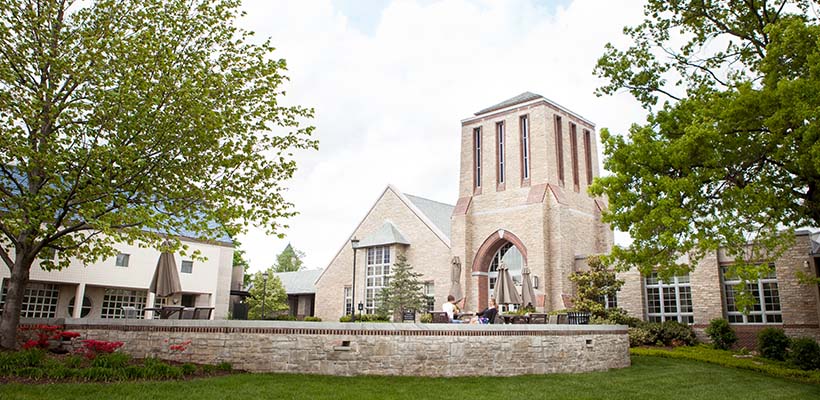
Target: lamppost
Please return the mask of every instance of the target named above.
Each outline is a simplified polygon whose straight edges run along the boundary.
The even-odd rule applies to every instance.
[[[266,291],[267,281],[269,277],[269,273],[266,270],[263,274],[263,289],[262,310],[262,318],[264,321],[266,314]]]
[[[359,240],[354,236],[351,240],[351,244],[353,252],[353,277],[352,281],[351,304],[351,322],[355,322],[355,310],[352,308],[355,307],[355,287],[356,265],[356,257]]]

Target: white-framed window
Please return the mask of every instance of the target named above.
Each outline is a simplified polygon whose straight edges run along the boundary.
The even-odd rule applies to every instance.
[[[92,308],[92,303],[89,297],[83,296],[80,312],[80,317],[83,318],[87,316],[91,312]],[[67,309],[68,314],[69,318],[73,316],[76,301],[76,297],[72,297],[69,301]]]
[[[172,301],[170,296],[166,297],[162,297],[156,296],[155,297],[153,308],[160,308],[164,306],[170,305]]]
[[[183,260],[181,263],[181,272],[191,274],[193,269],[193,261],[189,260]]]
[[[366,278],[365,287],[365,312],[369,314],[373,314],[379,306],[379,301],[378,297],[381,290],[389,285],[390,267],[390,246],[379,246],[367,248]]]
[[[120,267],[128,267],[130,259],[130,254],[124,253],[118,253],[116,257],[115,266]]]
[[[435,287],[433,281],[425,281],[423,288],[425,298],[426,296],[426,301],[425,305],[426,309],[424,311],[429,312],[427,313],[436,311],[435,306]]]
[[[499,184],[503,184],[505,181],[505,130],[504,121],[496,123],[497,149],[497,179]]]
[[[494,298],[494,289],[496,285],[498,276],[498,268],[503,260],[513,280],[516,285],[520,285],[522,281],[523,257],[519,250],[511,243],[507,241],[496,253],[493,257],[490,266],[488,274],[489,288],[489,295]]]
[[[29,282],[24,289],[24,294],[20,312],[20,316],[24,318],[56,318],[57,303],[59,295],[59,287],[55,284],[35,282]],[[5,278],[2,285],[2,291],[0,291],[0,314],[2,314],[8,292],[9,280]]]
[[[529,131],[528,116],[524,115],[520,117],[520,121],[522,146],[521,153],[522,151],[522,179],[526,180],[530,178],[530,144]]]
[[[481,142],[482,144],[481,135],[481,129],[482,128],[478,127],[473,129],[474,149],[474,185],[477,189],[481,187]]]
[[[604,294],[604,295],[600,297],[599,302],[603,305],[605,309],[613,309],[618,307],[617,298],[617,293],[611,296],[607,295],[609,294]]]
[[[534,290],[539,288],[539,277],[535,275],[534,275],[531,276]]]
[[[134,318],[143,319],[143,310],[147,300],[147,291],[141,290],[113,289],[107,288],[104,295],[101,312],[101,318],[125,318],[123,307],[133,307],[135,310]]]
[[[344,306],[343,315],[349,315],[353,314],[353,305],[352,290],[351,286],[345,286],[343,290]]]
[[[647,319],[652,322],[661,322],[669,320],[674,320],[683,323],[691,324],[694,322],[691,289],[689,275],[676,276],[672,278],[670,282],[661,281],[657,274],[653,272],[650,276],[645,277],[644,294],[645,294]]]
[[[721,277],[724,294],[724,307],[728,322],[738,324],[767,323],[782,323],[782,317],[777,278],[774,265],[771,265],[771,272],[753,282],[748,282],[746,287],[754,297],[756,302],[746,316],[738,309],[735,300],[735,286],[741,284],[741,279],[730,274],[728,265],[721,267]]]

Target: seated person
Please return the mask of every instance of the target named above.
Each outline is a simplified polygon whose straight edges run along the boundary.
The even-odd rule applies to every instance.
[[[498,313],[497,304],[495,298],[490,298],[489,306],[482,311],[476,314],[476,318],[486,318],[489,324],[494,324]]]
[[[454,323],[460,323],[461,321],[457,319],[458,308],[455,303],[455,299],[453,295],[448,295],[447,302],[443,303],[442,310],[443,312],[447,313],[449,320]]]

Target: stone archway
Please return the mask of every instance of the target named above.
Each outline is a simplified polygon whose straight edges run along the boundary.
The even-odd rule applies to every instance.
[[[473,261],[471,271],[476,279],[475,283],[478,290],[478,308],[482,309],[487,306],[489,299],[489,282],[488,273],[491,262],[497,251],[507,243],[512,243],[521,254],[525,265],[527,265],[527,251],[526,247],[520,239],[514,234],[503,229],[499,229],[484,240],[484,241],[477,251]]]

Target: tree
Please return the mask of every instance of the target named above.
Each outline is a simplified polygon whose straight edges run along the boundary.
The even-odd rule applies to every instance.
[[[186,251],[177,236],[190,236],[204,240],[239,232],[249,223],[264,226],[271,235],[283,228],[278,221],[292,215],[291,206],[283,197],[280,182],[291,177],[296,167],[290,153],[295,149],[317,148],[309,127],[302,122],[313,115],[313,109],[281,105],[286,61],[275,58],[269,41],[250,45],[251,33],[233,25],[239,15],[239,0],[97,0],[89,2],[4,0],[0,6],[0,258],[12,273],[0,326],[0,347],[13,348],[20,307],[32,263],[40,253],[58,250],[59,259],[37,263],[50,271],[66,267],[73,258],[87,264],[116,254],[116,243],[135,243],[155,247],[170,238],[174,250]]]
[[[289,243],[284,250],[277,257],[277,261],[273,268],[276,272],[287,272],[298,271],[303,268],[303,259],[306,255],[302,252],[295,249]]]
[[[662,279],[691,270],[705,254],[723,247],[736,261],[732,269],[744,281],[755,280],[770,268],[769,264],[794,242],[793,227],[820,224],[820,127],[817,110],[820,105],[820,29],[810,1],[756,1],[650,0],[645,7],[645,22],[624,30],[635,42],[624,52],[609,44],[595,71],[608,82],[597,93],[609,94],[628,89],[649,112],[646,123],[631,126],[628,139],[602,130],[606,168],[613,174],[595,180],[590,192],[609,197],[610,210],[603,219],[615,228],[629,233],[634,241],[628,248],[614,248],[610,258],[620,270],[636,265],[645,274],[656,268]],[[741,284],[741,307],[748,307],[754,300]]]
[[[403,255],[399,254],[396,259],[389,280],[389,285],[382,290],[379,294],[379,313],[389,315],[391,312],[401,314],[407,310],[421,310],[426,304],[427,300],[426,296],[422,293],[423,284],[419,279],[423,274],[414,272],[411,265],[407,263],[407,258]]]
[[[242,268],[243,272],[243,287],[247,287],[251,280],[251,275],[247,272],[250,266],[249,262],[245,258],[246,251],[236,248],[235,249],[233,255],[233,262],[232,264],[233,268]]]
[[[605,295],[612,300],[625,282],[616,278],[616,273],[607,267],[598,256],[589,256],[587,262],[590,270],[571,273],[569,278],[571,282],[575,283],[577,287],[577,292],[573,301],[575,310],[589,312],[594,316],[602,318],[607,318],[608,314],[604,303]]]
[[[288,310],[287,295],[284,287],[279,277],[275,276],[272,268],[267,270],[268,277],[266,282],[263,272],[254,273],[251,281],[253,285],[249,291],[250,295],[247,301],[249,306],[249,319],[264,319],[269,318],[281,311]],[[264,304],[264,313],[263,310],[263,302]]]

